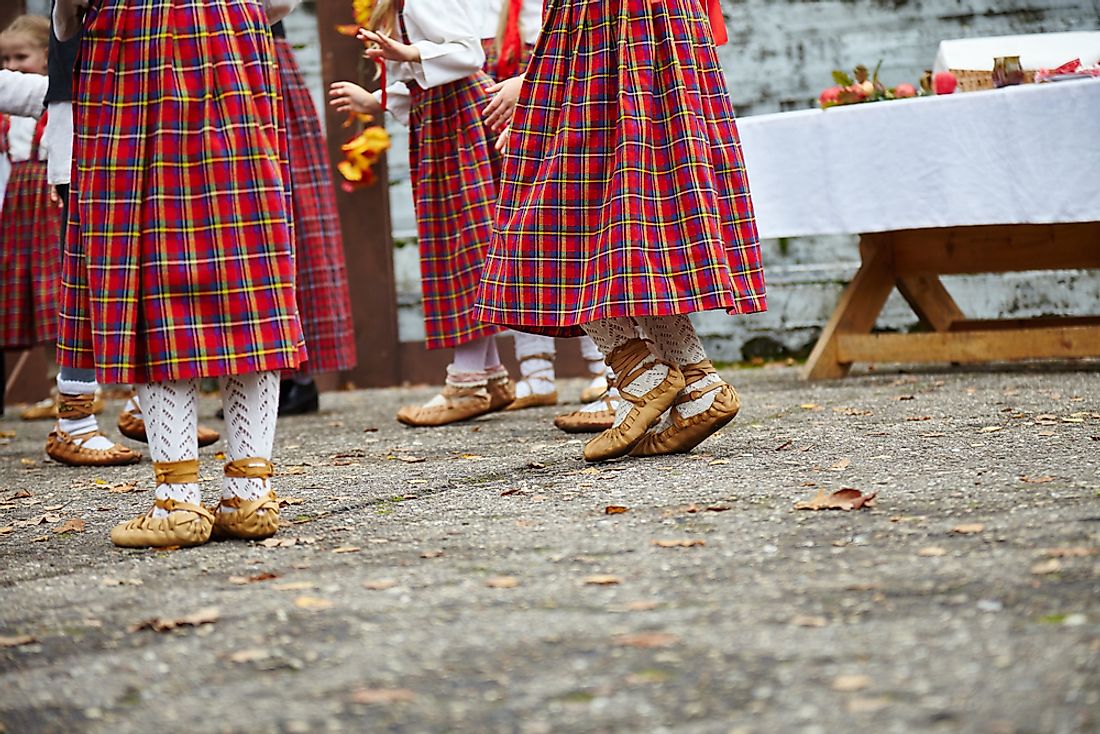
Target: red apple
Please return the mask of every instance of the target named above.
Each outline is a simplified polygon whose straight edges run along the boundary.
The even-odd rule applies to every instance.
[[[957,89],[957,80],[954,74],[949,71],[943,71],[935,74],[933,81],[933,86],[934,90],[937,95],[947,94],[951,94]]]
[[[841,91],[839,87],[831,87],[826,89],[820,94],[819,98],[820,106],[825,107],[837,104],[837,102]]]
[[[844,91],[848,92],[857,96],[861,100],[866,98],[867,94],[861,84],[857,83],[850,86],[844,88]]]
[[[895,86],[894,93],[895,98],[907,98],[916,96],[916,89],[913,85],[906,83],[902,83]]]

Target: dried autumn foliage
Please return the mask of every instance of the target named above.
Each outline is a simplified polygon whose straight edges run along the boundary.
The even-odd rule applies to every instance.
[[[68,520],[59,526],[51,530],[56,534],[60,534],[68,532],[83,533],[86,526],[84,519],[74,518]]]
[[[629,508],[625,506],[615,505],[607,505],[604,510],[606,515],[622,514],[628,512]]]
[[[405,703],[415,700],[416,695],[413,691],[406,689],[372,689],[362,688],[355,691],[351,694],[351,702],[370,705],[379,704]]]
[[[670,647],[680,642],[680,638],[674,634],[662,632],[643,632],[617,635],[613,638],[614,644],[618,646],[632,647],[645,649],[662,648]]]
[[[509,576],[505,576],[501,577],[495,577],[491,578],[486,581],[486,586],[490,588],[505,589],[511,589],[520,586],[519,581],[517,578]]]
[[[653,540],[652,544],[657,547],[662,548],[687,548],[701,546],[705,546],[705,541],[701,539],[678,539],[674,540]]]
[[[810,500],[797,503],[794,507],[799,510],[839,510],[846,511],[857,510],[867,507],[873,507],[877,492],[872,492],[866,495],[859,490],[851,488],[843,488],[830,494],[827,490],[820,490]]]
[[[589,585],[616,585],[621,583],[621,579],[618,576],[603,574],[587,576],[584,580],[584,584]]]
[[[212,624],[218,620],[220,615],[219,609],[215,607],[205,607],[191,614],[176,618],[155,617],[129,626],[128,631],[132,633],[147,629],[159,632],[165,632],[187,626],[196,627],[207,624]]]

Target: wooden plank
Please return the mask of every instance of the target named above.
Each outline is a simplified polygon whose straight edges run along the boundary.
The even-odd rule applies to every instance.
[[[965,319],[952,323],[949,330],[954,332],[1018,329],[1054,328],[1076,326],[1100,326],[1100,316],[1050,316],[1026,319],[993,319],[989,320],[975,319]]]
[[[26,9],[24,0],[6,0],[0,6],[0,30],[5,28],[18,16],[25,13]]]
[[[53,386],[57,368],[53,366],[54,351],[52,345],[39,345],[28,351],[7,351],[4,359],[6,370],[0,383],[0,389],[4,389],[4,400],[5,404],[32,403],[48,397]],[[17,367],[20,367],[18,375],[15,374]]]
[[[936,331],[946,331],[951,329],[953,323],[966,318],[950,294],[943,285],[939,278],[934,275],[911,275],[898,278],[896,284],[899,291],[920,319]]]
[[[841,359],[837,349],[839,336],[846,334],[865,334],[870,332],[895,283],[891,233],[864,235],[861,239],[861,267],[843,293],[838,304],[818,340],[802,372],[804,378],[813,380],[842,378],[851,368],[851,360]]]
[[[921,363],[942,362],[975,363],[1024,360],[1044,358],[1069,358],[1100,357],[1100,326],[1078,326],[1074,327],[1039,329],[1014,329],[993,331],[947,332],[915,334],[844,334],[837,338],[837,360],[843,362],[884,362]]]
[[[895,269],[899,276],[938,274],[953,274],[1087,268],[1100,268],[1100,222],[1041,225],[1001,225],[900,231],[893,233]]]

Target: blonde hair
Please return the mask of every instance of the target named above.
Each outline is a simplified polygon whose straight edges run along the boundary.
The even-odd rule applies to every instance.
[[[398,25],[397,16],[397,8],[395,0],[375,0],[371,14],[368,30],[379,31],[386,34],[387,36],[394,37]]]
[[[28,40],[44,50],[49,49],[50,23],[48,19],[42,16],[32,15],[20,15],[0,33],[0,44],[13,42],[17,38]]]

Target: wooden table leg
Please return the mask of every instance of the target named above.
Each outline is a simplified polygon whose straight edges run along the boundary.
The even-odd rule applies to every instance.
[[[937,332],[949,331],[954,323],[965,320],[965,316],[937,275],[918,275],[898,276],[896,283],[899,291],[919,318]]]
[[[841,378],[847,374],[851,367],[851,362],[843,363],[838,359],[837,340],[840,335],[870,333],[896,281],[893,264],[893,246],[889,233],[862,235],[860,243],[862,265],[842,295],[838,304],[815,346],[803,371],[803,377],[812,380]]]

